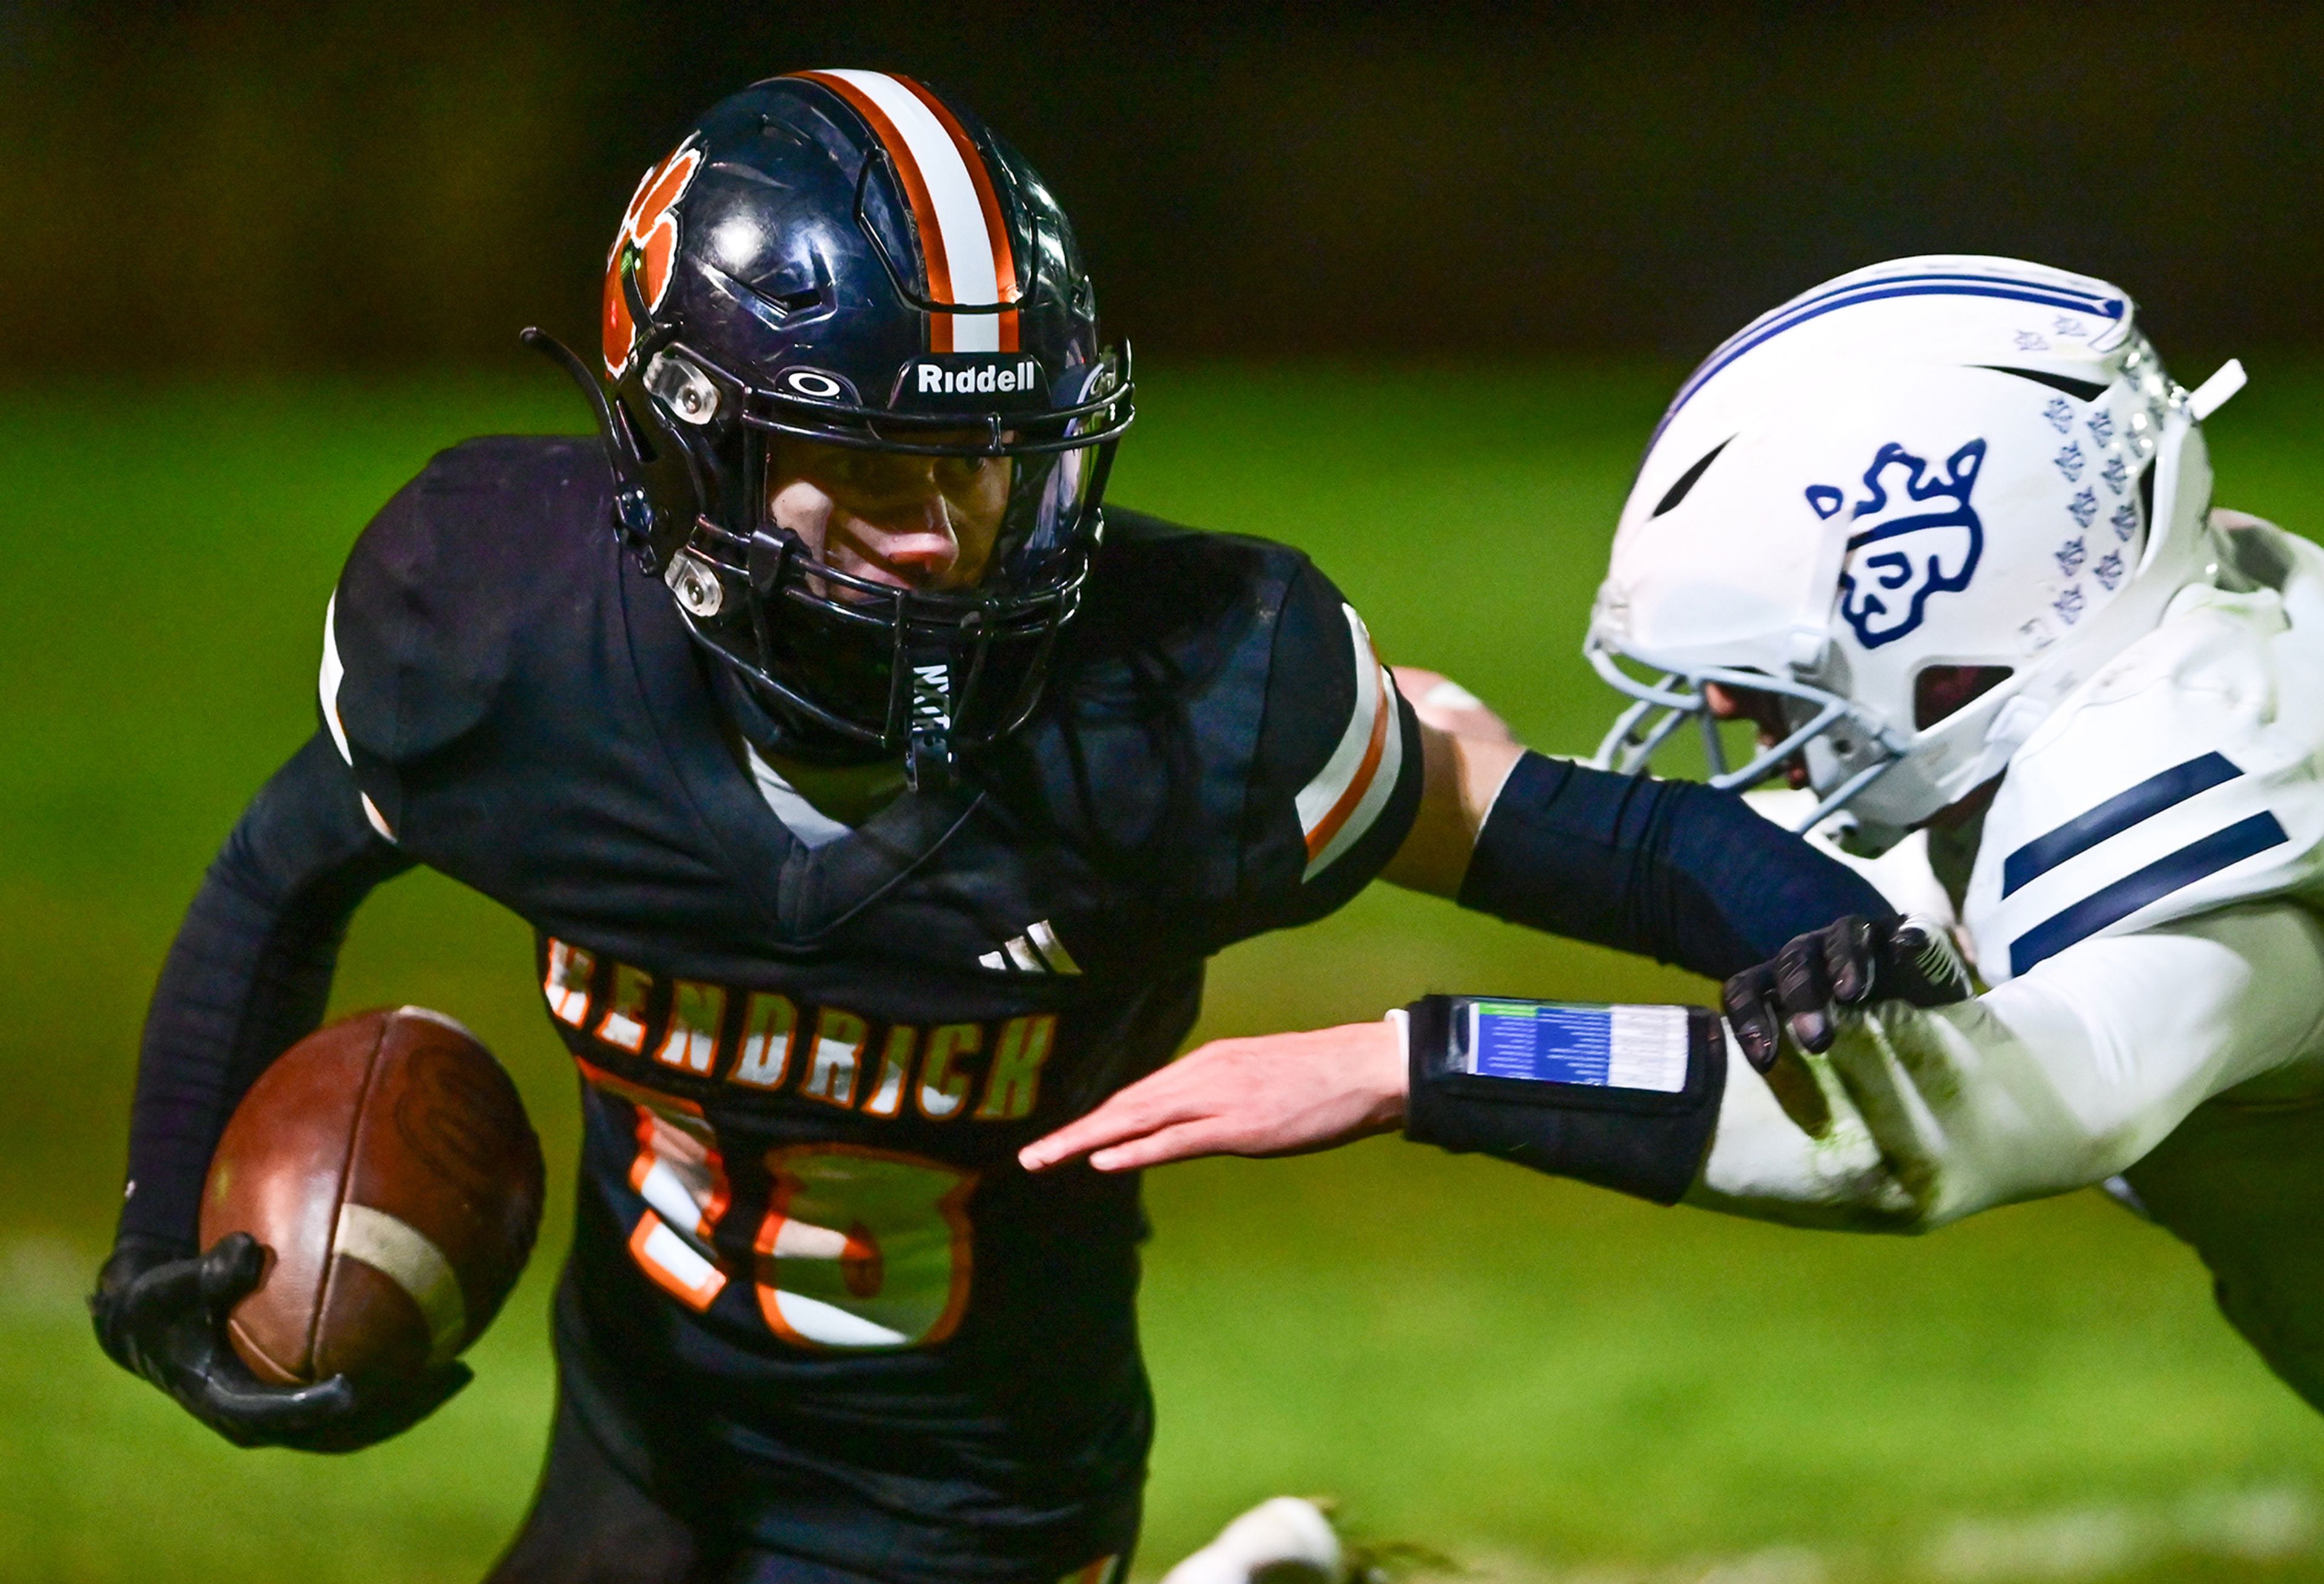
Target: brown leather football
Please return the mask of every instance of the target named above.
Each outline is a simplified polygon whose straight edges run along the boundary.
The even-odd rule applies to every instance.
[[[245,1094],[219,1141],[206,1184],[198,1234],[205,1248],[232,1231],[247,1231],[272,1252],[263,1281],[229,1315],[230,1337],[245,1363],[266,1381],[303,1384],[341,1373],[414,1375],[460,1352],[484,1331],[516,1282],[535,1239],[543,1197],[543,1157],[513,1084],[484,1046],[452,1018],[418,1007],[362,1013],[318,1029],[280,1056]]]

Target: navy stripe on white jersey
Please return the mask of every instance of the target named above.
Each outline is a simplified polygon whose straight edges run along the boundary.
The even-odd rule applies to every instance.
[[[2264,802],[2264,790],[2224,754],[2214,750],[2157,772],[2008,852],[2001,869],[2002,916],[2008,921],[2010,973],[2015,975],[2232,865],[2287,843],[2286,828]]]
[[[2023,974],[2037,963],[2099,932],[2155,901],[2250,857],[2283,844],[2290,837],[2275,815],[2263,811],[2205,836],[2141,869],[2048,918],[2016,938],[2010,946],[2012,974]]]
[[[2243,771],[2216,751],[2163,771],[2009,853],[2004,864],[2002,894],[2006,898],[2066,861],[2205,790],[2241,776]]]

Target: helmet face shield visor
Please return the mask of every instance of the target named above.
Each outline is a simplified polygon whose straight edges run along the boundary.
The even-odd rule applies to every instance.
[[[1118,439],[1133,418],[1127,353],[1118,372],[1109,358],[1081,372],[1082,393],[1053,409],[1028,410],[1002,406],[925,410],[863,406],[836,395],[827,398],[779,390],[752,390],[747,399],[742,420],[754,429],[812,439],[827,444],[912,454],[970,456],[1027,455],[1071,450]]]

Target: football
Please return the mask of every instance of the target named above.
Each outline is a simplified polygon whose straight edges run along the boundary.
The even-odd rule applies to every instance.
[[[280,1384],[312,1382],[337,1375],[415,1375],[457,1354],[483,1332],[516,1282],[534,1242],[543,1198],[543,1157],[513,1084],[486,1048],[454,1019],[418,1007],[361,1013],[318,1029],[280,1056],[244,1096],[219,1142],[206,1183],[199,1228],[203,1248],[233,1232],[248,1232],[271,1252],[262,1281],[230,1313],[229,1333],[242,1359],[263,1379]]]

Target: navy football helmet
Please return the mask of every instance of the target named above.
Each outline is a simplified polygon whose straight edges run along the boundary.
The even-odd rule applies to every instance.
[[[827,760],[903,752],[915,783],[1019,727],[1036,708],[1059,630],[1073,617],[1102,524],[1100,503],[1116,442],[1132,418],[1129,354],[1102,345],[1091,285],[1065,215],[1037,173],[969,113],[908,78],[863,70],[814,70],[763,81],[715,106],[641,181],[614,240],[604,283],[602,357],[610,400],[571,355],[555,347],[595,401],[615,476],[617,529],[646,569],[664,578],[696,640],[750,685],[794,755]],[[996,545],[980,584],[956,592],[897,588],[829,566],[767,511],[770,456],[787,436],[838,447],[1010,461],[1010,483]]]

